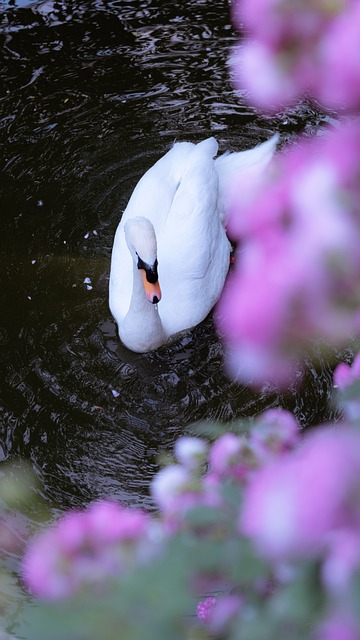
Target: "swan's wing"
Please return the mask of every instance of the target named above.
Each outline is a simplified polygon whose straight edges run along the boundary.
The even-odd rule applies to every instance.
[[[163,252],[171,270],[175,267],[178,273],[182,274],[188,279],[202,278],[207,270],[212,251],[212,245],[218,232],[218,214],[217,210],[218,192],[218,176],[215,170],[213,157],[217,152],[218,146],[215,138],[209,138],[194,146],[171,206],[162,233],[158,236],[159,250],[159,263]]]
[[[232,188],[233,183],[238,179],[244,180],[248,179],[253,179],[261,175],[273,157],[280,136],[276,133],[271,139],[249,150],[225,154],[215,159],[215,165],[219,178],[219,211],[225,223],[231,198]]]
[[[159,307],[159,313],[166,331],[172,333],[194,326],[204,319],[217,300],[222,290],[229,264],[230,246],[218,213],[218,176],[215,169],[213,157],[217,151],[217,142],[211,138],[196,145],[189,158],[185,172],[177,190],[162,233],[158,238],[159,279],[163,294]]]

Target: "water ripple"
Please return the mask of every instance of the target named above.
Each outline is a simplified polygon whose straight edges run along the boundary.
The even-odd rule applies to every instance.
[[[294,410],[304,428],[330,415],[331,368],[319,357],[309,364],[306,385],[285,395],[270,387],[259,394],[228,380],[222,368],[223,350],[210,318],[169,346],[149,354],[132,354],[120,344],[107,304],[110,253],[115,230],[130,193],[141,175],[178,139],[198,140],[215,133],[222,149],[244,149],[268,137],[275,128],[286,138],[305,128],[316,128],[323,118],[310,104],[271,118],[261,117],[233,91],[226,64],[228,52],[236,38],[222,2],[194,2],[170,3],[157,0],[97,2],[33,3],[27,8],[10,9],[7,4],[0,21],[1,57],[0,131],[4,162],[0,186],[2,201],[0,264],[2,274],[0,335],[2,384],[0,392],[1,460],[20,455],[30,461],[41,482],[41,495],[60,508],[81,504],[99,496],[111,496],[151,508],[147,485],[157,467],[157,453],[171,450],[174,441],[194,420],[228,420],[255,415],[268,406],[287,406]]]

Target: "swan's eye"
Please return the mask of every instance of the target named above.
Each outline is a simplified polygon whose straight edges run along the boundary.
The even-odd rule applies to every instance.
[[[158,280],[158,274],[157,269],[158,263],[157,258],[152,266],[146,263],[138,256],[137,268],[140,269],[144,270],[146,274],[146,278],[148,282],[153,284],[157,282]]]
[[[140,269],[144,269],[146,272],[146,268],[149,266],[137,255],[139,254],[135,254],[138,256],[137,268]]]

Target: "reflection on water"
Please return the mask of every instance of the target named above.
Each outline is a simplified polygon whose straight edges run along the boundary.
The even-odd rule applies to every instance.
[[[229,381],[222,371],[222,347],[213,329],[211,318],[170,346],[150,354],[133,354],[120,345],[107,305],[107,288],[112,240],[122,210],[139,176],[178,139],[195,141],[214,133],[222,149],[246,149],[279,129],[284,140],[302,129],[313,130],[321,120],[321,115],[307,105],[275,118],[259,117],[232,88],[225,65],[229,49],[237,37],[230,25],[227,2],[193,0],[171,3],[158,0],[104,2],[35,2],[22,9],[23,2],[3,2],[0,16],[1,58],[0,122],[4,164],[1,179],[1,204],[0,376],[1,460],[20,455],[31,462],[42,483],[40,491],[49,503],[60,508],[81,504],[100,496],[114,496],[128,503],[151,506],[146,487],[156,467],[157,452],[170,449],[176,437],[194,420],[215,418],[227,421],[239,416],[254,415],[268,406],[282,405],[293,409],[304,427],[326,417],[332,374],[322,361],[309,365],[306,386],[284,397],[269,389],[258,395]]]

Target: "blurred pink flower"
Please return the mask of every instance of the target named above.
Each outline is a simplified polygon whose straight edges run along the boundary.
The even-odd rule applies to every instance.
[[[233,5],[232,10],[234,22],[240,29],[244,28],[265,41],[271,43],[287,42],[292,39],[299,39],[311,41],[335,14],[344,9],[349,4],[349,0],[340,0],[336,3],[330,3],[326,0],[238,0]]]
[[[177,498],[190,490],[192,481],[192,476],[189,470],[180,465],[171,465],[162,469],[153,477],[150,488],[151,488],[151,493],[161,511],[166,512],[172,509]]]
[[[207,622],[210,632],[216,636],[220,636],[225,634],[229,626],[244,604],[244,600],[240,595],[234,594],[229,594],[217,599]]]
[[[304,96],[310,95],[321,101],[326,108],[356,108],[360,102],[360,63],[358,53],[358,45],[360,32],[359,3],[352,0],[340,0],[333,2],[322,0],[239,0],[233,4],[234,23],[246,34],[241,46],[237,48],[231,59],[231,63],[236,85],[248,91],[250,101],[264,110],[273,111],[290,104]]]
[[[339,15],[329,26],[322,39],[319,49],[319,56],[322,73],[319,69],[316,85],[313,89],[313,93],[318,100],[327,107],[337,109],[341,108],[358,109],[360,102],[360,58],[359,53],[360,31],[360,4],[356,2],[351,2],[347,11]]]
[[[186,436],[182,436],[176,441],[174,450],[175,456],[179,462],[181,464],[190,469],[198,469],[203,464],[207,457],[208,447],[207,443],[199,438]]]
[[[280,64],[271,47],[262,41],[247,38],[233,50],[230,60],[230,66],[235,86],[240,90],[244,89],[248,92],[247,99],[261,109],[265,111],[275,111],[285,105],[289,105],[296,101],[301,95],[301,89],[298,85],[295,75],[289,73],[286,67]]]
[[[333,595],[344,596],[350,584],[353,577],[358,570],[360,565],[360,535],[359,528],[352,528],[354,529],[339,530],[329,536],[325,559],[322,566],[322,580],[324,585]]]
[[[279,455],[292,449],[299,444],[300,438],[300,430],[299,425],[292,413],[283,409],[269,409],[258,416],[251,430],[251,441],[253,448],[257,453],[259,458],[266,463]]]
[[[354,380],[353,372],[351,366],[345,363],[340,363],[334,371],[334,382],[336,386],[340,388],[344,388],[352,383]]]
[[[358,204],[360,197],[360,183],[358,179],[360,167],[360,124],[352,124],[327,133],[320,138],[302,140],[299,145],[278,155],[263,178],[262,185],[239,183],[235,189],[228,229],[231,237],[236,241],[241,241],[241,249],[216,311],[217,326],[225,341],[228,367],[234,377],[244,382],[258,385],[268,379],[286,385],[299,368],[296,362],[310,346],[313,341],[324,340],[333,344],[343,344],[359,330],[360,229]]]
[[[61,555],[57,547],[58,543],[57,537],[53,529],[47,529],[36,538],[32,540],[28,546],[22,561],[22,573],[25,584],[32,594],[38,597],[48,599],[57,599],[66,597],[72,594],[77,588],[77,579],[72,572],[67,572],[65,562],[62,562]],[[61,570],[61,564],[65,566]]]
[[[292,449],[299,442],[299,426],[293,414],[285,410],[279,409],[269,409],[258,416],[250,430],[248,436],[227,433],[219,437],[211,447],[209,456],[210,474],[219,479],[230,478],[238,482],[245,483],[262,466],[275,458],[280,454]]]
[[[210,620],[216,604],[217,600],[215,597],[207,597],[204,601],[200,601],[197,606],[197,616],[202,623],[208,623]]]
[[[323,622],[319,626],[315,634],[315,640],[360,640],[360,626],[358,620],[350,612],[341,610],[339,611],[333,610]]]
[[[172,534],[176,532],[184,524],[187,513],[192,509],[202,505],[215,507],[219,505],[220,498],[217,479],[212,475],[208,474],[202,478],[199,474],[197,469],[192,469],[179,465],[171,465],[160,470],[154,477],[151,483],[151,492],[160,510],[162,519],[167,533]]]
[[[92,504],[88,510],[67,513],[56,525],[45,530],[32,540],[28,546],[22,562],[22,574],[26,585],[33,594],[41,598],[52,599],[68,597],[84,585],[97,583],[111,576],[122,572],[132,560],[132,553],[136,555],[138,543],[142,547],[149,529],[149,520],[147,515],[139,510],[126,509],[115,503],[106,501]]]
[[[210,471],[217,477],[222,479],[227,478],[233,478],[241,481],[246,480],[250,472],[257,466],[257,462],[249,444],[248,439],[243,436],[238,436],[231,433],[226,433],[218,438],[212,446],[209,455]]]
[[[325,548],[328,539],[337,531],[346,528],[360,527],[360,506],[358,500],[360,485],[360,432],[343,425],[341,429],[319,428],[306,437],[303,444],[291,453],[285,454],[272,463],[259,470],[245,489],[244,503],[239,523],[240,531],[252,539],[262,554],[276,560],[282,560],[317,553]]]
[[[334,371],[334,381],[335,385],[341,389],[343,389],[350,385],[357,380],[360,380],[360,353],[358,353],[355,358],[351,366],[345,363],[340,363]]]

